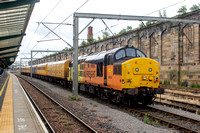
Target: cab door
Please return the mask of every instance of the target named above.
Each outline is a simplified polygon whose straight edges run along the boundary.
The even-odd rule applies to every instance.
[[[104,58],[104,85],[108,86],[107,85],[107,59],[108,55],[106,54]]]
[[[108,54],[105,56],[104,63],[104,85],[108,85],[109,80],[108,82],[108,78],[111,79],[112,79],[113,67],[112,54]]]

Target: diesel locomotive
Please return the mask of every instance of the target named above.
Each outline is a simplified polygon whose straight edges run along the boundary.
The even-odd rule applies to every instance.
[[[98,52],[87,55],[80,56],[78,59],[78,75],[79,91],[84,91],[93,94],[98,97],[102,99],[107,99],[113,102],[131,105],[140,103],[144,105],[147,105],[152,103],[156,96],[156,94],[163,94],[164,90],[159,84],[159,64],[158,62],[147,57],[141,50],[134,47],[125,46],[117,48],[111,50]],[[36,71],[33,71],[36,76],[47,80],[59,82],[63,84],[71,84],[73,81],[73,60],[66,60],[65,61],[46,63],[45,65],[36,65]],[[30,75],[30,67],[22,68],[22,74]],[[42,71],[40,66],[44,67]],[[40,68],[40,71],[37,69]]]

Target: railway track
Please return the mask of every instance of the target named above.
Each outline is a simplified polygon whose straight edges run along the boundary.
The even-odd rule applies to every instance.
[[[194,88],[185,87],[181,87],[175,86],[173,89],[173,86],[169,85],[171,86],[164,86],[164,85],[162,86],[167,89],[164,90],[178,91],[185,92],[189,92],[195,94],[199,94],[200,93],[200,89]]]
[[[190,103],[181,101],[173,100],[171,99],[161,98],[161,102],[160,99],[158,99],[155,101],[154,102],[155,104],[159,104],[164,105],[166,106],[175,108],[180,109],[193,113],[200,115],[200,105]]]
[[[91,127],[74,114],[67,109],[52,98],[47,94],[30,82],[22,77],[18,76],[17,76],[24,89],[28,96],[31,100],[36,109],[39,113],[43,120],[49,132],[53,132],[51,133],[58,132],[78,132],[83,131],[87,132],[96,133],[97,131]],[[38,94],[40,98],[44,98],[42,99],[40,99],[39,102],[45,101],[42,103],[38,103],[38,95],[37,97],[33,96],[29,93],[31,91],[32,94],[34,90],[37,96]],[[48,113],[49,110],[53,110],[57,115],[56,116],[54,115],[50,116]],[[64,125],[64,129],[60,129],[61,127],[59,126]],[[61,121],[57,121],[60,117]],[[45,107],[45,105],[48,105],[48,107]],[[43,106],[40,105],[42,104]],[[73,118],[73,122],[72,120]]]
[[[149,107],[147,108],[136,108],[136,109],[124,107],[126,108],[125,110],[132,113],[137,116],[138,113],[141,117],[140,118],[144,119],[145,117],[146,116],[150,118],[152,122],[153,121],[157,121],[158,125],[159,123],[159,127],[161,126],[162,128],[165,124],[165,127],[170,127],[168,128],[175,129],[181,131],[188,132],[192,132],[197,133],[195,132],[200,132],[200,121],[195,120],[185,117],[180,116],[175,114],[164,111],[158,111],[158,109],[153,109]],[[118,108],[124,110],[121,107]]]
[[[174,129],[185,132],[198,133],[200,132],[200,121],[186,117],[179,115],[166,111],[158,109],[148,106],[146,107],[140,107],[132,109],[133,108],[128,108],[127,110],[132,113],[135,114],[139,114],[137,115],[141,116],[152,119],[150,120],[152,121],[156,121],[156,123],[158,123],[162,125],[166,125],[168,127],[172,129]]]
[[[189,99],[193,100],[197,100],[200,101],[200,95],[188,94],[179,93],[182,91],[175,91],[177,92],[173,91],[165,90],[165,95],[170,95],[176,97],[180,97]]]

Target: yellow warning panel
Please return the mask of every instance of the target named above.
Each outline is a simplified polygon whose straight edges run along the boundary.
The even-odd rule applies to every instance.
[[[10,78],[8,82],[7,88],[4,99],[2,108],[0,114],[0,132],[3,133],[13,133],[14,131],[13,113],[13,102],[12,87],[12,76],[10,76]],[[4,89],[6,88],[1,88]]]

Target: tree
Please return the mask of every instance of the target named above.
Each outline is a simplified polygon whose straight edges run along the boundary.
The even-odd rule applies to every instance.
[[[161,18],[166,17],[167,17],[166,12],[166,10],[163,10],[163,15],[160,10],[159,12],[159,17],[163,17]]]
[[[105,31],[106,32],[102,32],[103,36],[103,38],[108,38],[110,36],[109,33]]]
[[[94,41],[93,37],[89,37],[88,42],[90,44],[92,44]]]
[[[163,10],[163,17],[167,17],[166,10]]]
[[[85,46],[86,44],[87,43],[83,40],[80,46]]]
[[[125,33],[133,29],[132,28],[131,26],[127,26],[127,28],[126,29],[122,29],[118,34],[120,35]]]
[[[127,26],[127,31],[133,30],[132,29],[132,27],[131,26]]]
[[[161,11],[159,9],[159,17],[163,17]]]
[[[177,12],[180,16],[181,15],[187,12],[187,9],[185,5],[180,8],[179,9]]]
[[[190,9],[192,11],[199,10],[200,8],[200,4],[196,5],[195,3]]]
[[[124,34],[122,33],[126,33],[126,29],[122,29],[119,33],[119,35]]]
[[[154,23],[151,21],[147,21],[146,24],[146,26],[149,26],[150,25]]]
[[[101,40],[101,38],[102,37],[98,36],[98,40]]]
[[[145,26],[143,22],[142,21],[139,25],[139,28],[144,28]]]

